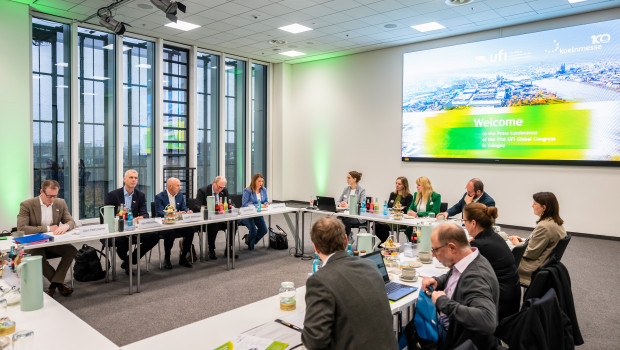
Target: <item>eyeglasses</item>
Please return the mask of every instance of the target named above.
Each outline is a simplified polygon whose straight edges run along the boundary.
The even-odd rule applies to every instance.
[[[438,251],[442,248],[447,246],[449,244],[445,244],[445,245],[435,248],[432,248],[431,250],[432,254],[435,254],[436,255]]]
[[[43,194],[49,199],[56,198],[59,196],[57,195],[49,195],[44,192]]]

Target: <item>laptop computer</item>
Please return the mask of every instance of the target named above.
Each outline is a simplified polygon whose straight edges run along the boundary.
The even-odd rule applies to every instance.
[[[333,212],[342,211],[347,209],[345,208],[337,207],[336,202],[334,197],[331,197],[317,196],[317,205],[319,209],[319,210]]]
[[[377,267],[382,275],[385,284],[386,290],[387,295],[389,300],[394,301],[398,300],[405,296],[415,292],[418,288],[416,287],[405,285],[395,282],[391,282],[382,256],[381,251],[377,251],[363,256],[361,257],[371,261],[376,264]]]
[[[332,212],[336,212],[336,205],[334,197],[329,197],[317,196],[317,205],[319,209],[319,210]]]

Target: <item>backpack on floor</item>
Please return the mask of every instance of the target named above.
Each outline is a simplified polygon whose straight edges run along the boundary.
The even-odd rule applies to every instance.
[[[280,226],[276,225],[278,231],[273,230],[270,226],[269,231],[269,244],[270,248],[279,250],[288,249],[288,243],[287,234]]]
[[[75,256],[75,263],[73,269],[75,281],[86,282],[99,280],[105,277],[105,272],[102,268],[100,258],[106,255],[100,250],[98,250],[86,244],[85,243]]]

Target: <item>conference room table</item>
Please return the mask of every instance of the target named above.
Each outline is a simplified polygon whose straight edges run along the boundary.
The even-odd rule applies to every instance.
[[[32,311],[21,311],[20,304],[8,306],[7,311],[7,316],[16,323],[16,332],[23,331],[34,331],[32,349],[41,350],[81,350],[85,349],[94,350],[108,350],[117,349],[119,347],[47,294],[43,292],[43,308]],[[4,271],[0,286],[7,287],[19,286],[20,280],[11,271]]]
[[[223,214],[225,215],[213,214],[207,220],[185,221],[181,220],[170,224],[163,224],[152,227],[144,228],[139,227],[131,231],[115,232],[100,234],[86,235],[82,235],[79,228],[68,232],[62,235],[54,236],[52,241],[34,244],[26,246],[26,250],[33,248],[42,248],[66,244],[79,244],[97,240],[104,240],[104,250],[106,251],[105,268],[111,265],[114,281],[116,278],[116,258],[111,259],[110,265],[110,257],[114,255],[115,242],[113,238],[129,236],[136,236],[137,256],[140,256],[140,236],[143,234],[186,227],[190,227],[206,225],[214,223],[226,222],[228,225],[228,231],[234,229],[234,223],[238,220],[242,219],[262,216],[262,217],[282,214],[287,215],[293,213],[295,214],[295,222],[290,229],[294,233],[296,244],[296,249],[299,249],[298,218],[298,209],[281,206],[273,205],[273,208],[259,212],[236,215]],[[0,241],[0,251],[8,252],[15,244],[10,236],[7,240]],[[136,292],[140,293],[140,280],[141,276],[140,261],[137,261],[138,266],[135,277],[136,283]],[[233,254],[227,258],[227,270],[234,269],[235,260],[234,257],[234,244],[232,244],[233,248]],[[129,295],[133,294],[134,286],[133,277],[133,273],[129,273]],[[128,254],[129,264],[131,267],[133,263],[133,254]],[[108,282],[110,271],[106,268],[106,282]],[[109,240],[112,242],[112,251],[110,252]],[[228,243],[229,235],[226,235],[227,247]]]

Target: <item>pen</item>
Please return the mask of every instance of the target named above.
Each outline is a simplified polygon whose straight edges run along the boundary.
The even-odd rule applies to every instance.
[[[277,322],[290,328],[300,332],[303,330],[297,326],[294,325],[290,323],[284,321],[280,319],[276,319],[275,322]]]

